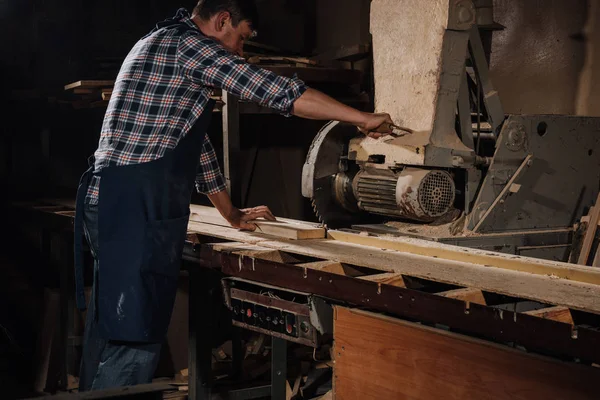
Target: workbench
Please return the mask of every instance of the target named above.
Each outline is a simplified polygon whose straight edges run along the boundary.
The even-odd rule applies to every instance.
[[[333,393],[335,399],[368,398],[560,398],[579,399],[596,398],[595,382],[600,375],[600,272],[592,268],[441,245],[435,248],[416,240],[361,235],[353,232],[329,231],[326,238],[296,240],[259,233],[242,232],[223,226],[207,207],[192,206],[192,218],[184,252],[184,263],[190,274],[190,399],[211,398],[210,349],[206,337],[210,332],[210,313],[209,292],[222,289],[210,276],[227,277],[281,290],[309,294],[324,300],[333,307],[334,368]],[[273,342],[273,382],[246,392],[238,392],[234,398],[254,398],[272,391],[280,394],[285,381],[276,378],[285,375],[285,336],[277,335]],[[306,229],[319,228],[312,224],[289,221],[290,225],[305,224]],[[63,210],[57,218],[73,218]],[[198,222],[199,217],[211,223]]]

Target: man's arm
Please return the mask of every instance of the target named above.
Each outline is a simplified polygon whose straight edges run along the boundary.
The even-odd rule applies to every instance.
[[[362,112],[353,108],[343,104],[321,92],[313,89],[308,88],[294,103],[292,114],[303,118],[321,120],[333,120],[345,122],[352,124],[358,127],[363,133],[376,138],[383,134],[391,132],[389,125],[393,123],[389,114],[377,114]]]
[[[267,207],[263,206],[250,209],[238,209],[232,203],[230,197],[226,191],[225,181],[220,170],[216,155],[209,139],[207,135],[204,140],[199,163],[199,170],[196,177],[196,185],[197,191],[206,195],[221,214],[233,227],[246,230],[255,231],[256,225],[248,222],[259,218],[263,218],[274,221],[275,217]]]
[[[336,120],[356,125],[362,132],[374,137],[391,132],[389,125],[392,121],[388,114],[375,114],[362,112],[345,105],[314,89],[310,89],[299,79],[279,76],[272,72],[247,63],[244,59],[229,52],[213,39],[189,35],[182,37],[178,50],[178,60],[184,74],[196,84],[219,88],[246,100],[252,101],[277,110],[285,114],[293,114],[303,118],[323,120]]]

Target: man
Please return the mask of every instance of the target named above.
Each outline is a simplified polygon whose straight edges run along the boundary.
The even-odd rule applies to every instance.
[[[213,112],[212,89],[219,88],[247,100],[254,101],[277,110],[284,114],[314,119],[343,121],[354,124],[364,133],[376,137],[389,132],[390,115],[364,113],[344,105],[306,85],[296,78],[286,78],[246,63],[242,57],[244,42],[256,33],[258,18],[254,0],[200,0],[191,16],[183,9],[173,18],[157,24],[156,28],[137,43],[126,58],[116,80],[104,120],[94,163],[82,178],[78,192],[75,228],[77,299],[79,308],[85,309],[81,255],[81,233],[84,229],[94,258],[94,283],[86,323],[80,378],[80,391],[146,383],[152,379],[172,311],[189,213],[189,204],[193,187],[205,194],[233,227],[254,231],[251,221],[257,218],[275,219],[266,206],[245,210],[236,209],[228,196],[212,145],[205,133]]]

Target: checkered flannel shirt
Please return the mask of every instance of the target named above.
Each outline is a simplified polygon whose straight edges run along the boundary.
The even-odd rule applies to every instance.
[[[290,115],[294,102],[306,89],[305,83],[296,78],[286,78],[249,64],[242,58],[229,52],[216,41],[203,35],[184,9],[180,9],[175,17],[157,25],[156,29],[136,43],[126,58],[117,77],[104,119],[98,148],[95,153],[95,173],[108,166],[119,166],[149,162],[160,158],[169,150],[175,148],[181,139],[186,135],[203,112],[211,97],[214,88],[220,88],[245,100],[253,101],[279,111],[285,115]],[[209,138],[205,135],[196,181],[196,188],[200,193],[213,194],[225,189],[225,181],[220,170],[214,150]],[[97,204],[101,177],[94,174],[87,193],[86,203]],[[164,25],[178,21],[191,29],[174,29]]]

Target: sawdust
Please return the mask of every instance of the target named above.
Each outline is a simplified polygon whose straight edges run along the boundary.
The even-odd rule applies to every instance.
[[[465,216],[463,215],[457,218],[461,211],[456,210],[453,212],[449,213],[444,220],[439,220],[433,223],[427,224],[421,224],[413,222],[389,221],[383,224],[399,231],[399,233],[411,237],[420,237],[443,238],[461,236],[469,236],[478,235],[465,229]]]

